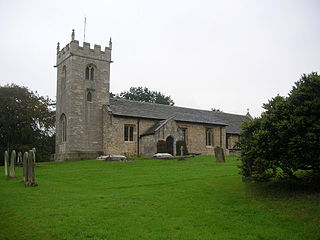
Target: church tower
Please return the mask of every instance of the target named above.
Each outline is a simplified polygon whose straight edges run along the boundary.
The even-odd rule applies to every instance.
[[[102,51],[100,45],[95,45],[92,50],[89,43],[84,42],[83,47],[79,46],[79,41],[75,40],[75,34],[73,29],[70,43],[60,50],[59,42],[57,48],[57,61],[56,65],[57,71],[56,117],[56,141],[55,160],[84,159],[94,158],[103,152],[103,106],[109,104],[109,94],[110,70],[112,43],[110,38],[109,46]]]

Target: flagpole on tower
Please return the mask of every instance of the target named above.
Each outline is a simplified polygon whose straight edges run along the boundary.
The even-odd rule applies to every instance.
[[[85,42],[86,30],[86,16],[84,19],[84,37],[83,42]]]

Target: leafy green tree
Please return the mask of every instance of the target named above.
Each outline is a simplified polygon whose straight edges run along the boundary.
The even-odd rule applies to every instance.
[[[263,106],[266,111],[258,118],[244,124],[242,132],[242,137],[238,145],[242,149],[241,158],[242,163],[241,167],[243,176],[247,178],[251,178],[255,180],[266,180],[274,176],[283,177],[298,178],[297,171],[301,170],[306,174],[314,178],[319,178],[320,172],[320,77],[317,73],[302,76],[300,80],[296,82],[288,97],[276,96]]]
[[[121,92],[120,94],[116,94],[110,93],[110,97],[113,97],[126,99],[130,100],[146,102],[162,104],[174,106],[174,101],[172,100],[170,96],[165,96],[163,93],[156,91],[149,90],[147,87],[132,87],[127,91]]]
[[[54,131],[55,113],[50,109],[51,99],[40,96],[36,93],[30,91],[25,87],[21,87],[12,83],[11,85],[0,86],[0,158],[3,162],[3,154],[6,149],[20,151],[27,151],[34,147],[36,148],[37,152],[38,160],[47,160],[54,151]]]

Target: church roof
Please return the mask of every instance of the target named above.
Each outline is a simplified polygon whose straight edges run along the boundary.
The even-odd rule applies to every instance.
[[[240,133],[240,127],[243,122],[251,120],[247,116],[218,112],[180,107],[151,103],[141,102],[123,99],[110,98],[110,109],[114,116],[119,116],[141,118],[160,120],[165,120],[171,118],[179,122],[201,123],[202,124],[218,125],[227,126],[227,133],[233,133],[237,134]]]

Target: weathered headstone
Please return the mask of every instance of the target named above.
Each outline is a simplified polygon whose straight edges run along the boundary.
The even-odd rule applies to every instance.
[[[35,165],[34,160],[34,154],[33,150],[29,150],[29,152],[25,152],[23,158],[23,179],[26,186],[32,186],[30,187],[38,186],[38,185],[35,181],[35,174],[34,169]]]
[[[22,164],[22,154],[20,151],[17,156],[17,165],[21,166]]]
[[[35,164],[36,161],[36,148],[32,148],[33,156],[33,160]]]
[[[5,151],[4,160],[4,166],[5,172],[5,176],[8,177],[9,171],[8,172],[9,160],[9,155],[8,151]]]
[[[225,159],[224,152],[223,148],[219,147],[217,147],[214,149],[216,161],[219,162],[225,162]]]
[[[29,150],[28,156],[27,167],[27,173],[28,179],[26,185],[29,186],[38,186],[35,181],[35,177],[34,166],[35,166],[34,159],[34,152],[33,150]]]
[[[28,166],[27,168],[28,162],[28,152],[25,152],[23,156],[23,180],[26,184],[28,180]]]
[[[14,178],[15,178],[15,167],[16,153],[14,149],[11,153],[10,165],[9,170],[9,177]]]
[[[185,147],[181,146],[180,149],[180,158],[179,156],[178,161],[185,160],[183,152],[184,149],[183,148]]]

